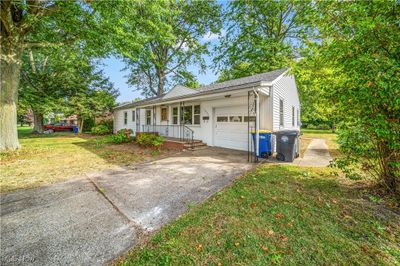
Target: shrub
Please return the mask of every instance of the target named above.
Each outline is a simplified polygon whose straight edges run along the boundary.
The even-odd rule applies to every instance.
[[[136,138],[136,142],[140,145],[146,147],[152,147],[159,148],[162,144],[164,142],[164,138],[161,136],[160,136],[153,134],[146,134],[142,133]]]
[[[107,120],[103,120],[96,124],[98,125],[102,125],[107,127],[110,133],[113,131],[113,120],[111,119],[105,119]]]
[[[92,127],[91,132],[92,134],[99,135],[105,135],[110,133],[110,131],[108,127],[104,125],[98,125],[94,127]]]
[[[110,136],[110,141],[116,144],[118,144],[130,142],[135,140],[135,138],[130,136],[130,135],[132,132],[132,130],[130,129],[121,129],[115,134]],[[127,134],[128,133],[130,134]]]
[[[95,122],[94,118],[85,118],[84,120],[82,132],[90,132],[92,128],[93,127],[95,126]]]

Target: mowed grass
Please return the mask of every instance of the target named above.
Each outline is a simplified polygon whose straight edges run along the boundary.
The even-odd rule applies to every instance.
[[[134,249],[115,263],[122,265],[269,265],[273,264],[286,265],[399,265],[400,257],[400,220],[399,209],[393,209],[383,203],[376,203],[369,201],[361,184],[341,179],[331,168],[306,168],[277,165],[262,165],[254,171],[235,181],[232,186],[217,194],[202,204],[193,207],[184,215],[152,236],[148,243]]]
[[[150,150],[141,149],[133,143],[117,145],[108,143],[105,136],[78,135],[69,132],[61,133],[56,133],[49,135],[31,135],[31,128],[19,128],[19,137],[22,148],[15,152],[0,153],[0,170],[1,174],[0,185],[2,193],[20,189],[30,188],[62,181],[91,172],[94,172],[117,166],[124,166],[151,158],[152,154]]]

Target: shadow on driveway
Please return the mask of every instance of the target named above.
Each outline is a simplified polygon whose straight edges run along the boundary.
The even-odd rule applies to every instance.
[[[138,243],[143,235],[150,233],[179,216],[187,210],[189,204],[202,201],[228,185],[238,176],[251,169],[254,165],[247,163],[247,153],[217,148],[208,148],[201,150],[181,153],[155,161],[110,170],[54,185],[1,195],[1,265],[28,265],[81,264],[100,265],[110,261]]]

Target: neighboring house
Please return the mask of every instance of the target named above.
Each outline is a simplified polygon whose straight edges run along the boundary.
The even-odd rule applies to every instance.
[[[49,113],[44,116],[47,121],[48,124],[60,123],[70,125],[77,125],[77,115],[75,115],[73,114],[67,117],[64,114],[60,113]]]
[[[168,138],[185,138],[186,142],[192,139],[199,140],[210,146],[214,146],[240,150],[250,151],[254,150],[251,138],[251,132],[258,134],[259,130],[265,130],[276,131],[284,129],[300,129],[300,104],[294,76],[288,73],[288,68],[277,70],[252,76],[204,86],[196,90],[178,85],[165,94],[161,96],[121,105],[114,109],[114,132],[127,127],[135,132],[155,132]]]
[[[95,117],[95,124],[98,124],[102,122],[112,121],[113,119],[113,113],[109,111],[104,112],[102,115],[100,115]]]

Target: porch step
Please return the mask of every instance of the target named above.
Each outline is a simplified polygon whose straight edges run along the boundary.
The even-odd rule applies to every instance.
[[[203,149],[207,147],[207,145],[201,141],[199,140],[194,140],[192,145],[189,143],[188,142],[184,144],[184,148],[186,149],[190,149],[194,150]]]

